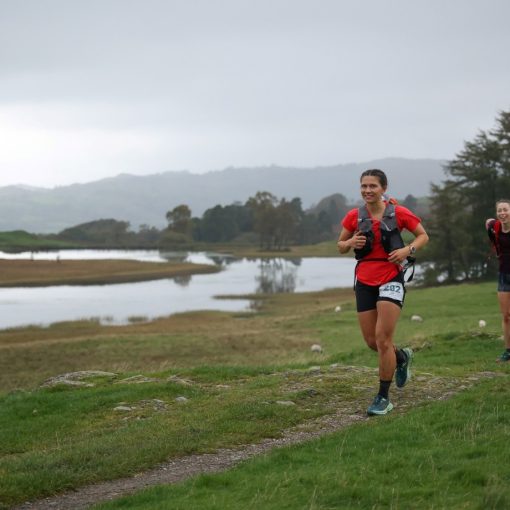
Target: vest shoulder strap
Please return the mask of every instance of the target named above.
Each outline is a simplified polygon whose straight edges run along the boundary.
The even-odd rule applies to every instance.
[[[395,207],[393,203],[389,202],[386,206],[383,215],[383,220],[381,223],[381,227],[389,231],[397,229],[398,223],[397,225],[396,211]]]
[[[390,202],[386,204],[381,223],[381,228],[385,230],[391,231],[396,229],[398,225],[397,222],[395,205]],[[372,228],[372,220],[368,211],[366,205],[365,205],[358,208],[358,226],[357,230],[363,232],[369,232]]]
[[[357,230],[361,232],[369,232],[372,228],[372,220],[366,206],[362,206],[358,208],[358,219]]]

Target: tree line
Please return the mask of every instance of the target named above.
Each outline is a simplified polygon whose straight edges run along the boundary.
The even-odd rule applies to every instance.
[[[129,222],[112,219],[104,219],[88,222],[63,230],[54,237],[60,240],[95,247],[142,247],[177,249],[190,249],[204,243],[230,243],[256,246],[265,251],[279,251],[286,250],[293,245],[314,244],[325,241],[334,241],[339,233],[341,219],[354,204],[349,204],[344,195],[336,193],[320,200],[318,204],[307,210],[303,209],[301,199],[297,197],[290,200],[279,198],[267,191],[260,191],[243,203],[237,202],[226,206],[218,205],[206,210],[201,218],[191,216],[192,212],[188,205],[181,204],[166,212],[167,228],[161,230],[145,225],[140,225],[138,232],[132,231]],[[410,194],[402,202],[414,211],[418,200]]]
[[[431,283],[439,281],[454,282],[482,278],[493,274],[496,267],[484,227],[485,219],[495,215],[495,202],[502,198],[510,199],[510,111],[503,111],[498,115],[494,129],[479,132],[472,141],[465,142],[463,149],[445,165],[445,179],[440,184],[432,184],[428,197],[419,201],[411,194],[400,202],[415,212],[420,204],[422,210],[418,212],[430,236],[430,243],[420,255],[420,262],[426,262],[425,280]],[[132,231],[128,222],[113,220],[99,220],[67,229],[56,235],[57,239],[98,246],[179,248],[190,249],[202,243],[229,243],[255,245],[264,250],[284,250],[293,245],[312,244],[324,241],[335,241],[343,216],[354,204],[349,204],[344,196],[338,193],[325,198],[309,210],[304,211],[300,198],[279,198],[267,191],[260,191],[243,203],[237,202],[230,205],[217,205],[205,211],[201,218],[193,217],[192,212],[186,204],[181,204],[166,213],[168,227],[162,230],[142,224],[137,232]]]
[[[510,199],[510,111],[503,111],[497,116],[495,128],[485,131],[480,131],[472,141],[465,142],[463,148],[445,167],[445,181],[431,186],[430,203],[430,215],[427,221],[427,227],[431,240],[427,249],[427,256],[430,262],[427,274],[429,281],[435,281],[439,278],[447,282],[463,281],[487,277],[496,271],[495,257],[490,248],[485,228],[485,218],[495,217],[495,202],[501,198]]]
[[[260,191],[243,203],[239,202],[224,206],[220,204],[206,210],[201,218],[192,216],[192,212],[188,205],[181,204],[166,212],[167,228],[161,230],[145,225],[141,225],[138,232],[131,230],[129,222],[105,219],[85,223],[64,230],[55,236],[57,239],[96,246],[181,248],[187,249],[201,243],[230,243],[256,245],[262,250],[277,251],[286,250],[290,245],[311,244],[333,239],[341,219],[349,207],[346,198],[340,194],[335,194],[325,198],[310,210],[304,212],[300,198],[287,199],[279,198],[267,191]]]
[[[259,245],[259,249],[273,251],[286,250],[290,245],[311,244],[330,239],[348,207],[345,197],[339,193],[322,200],[320,205],[311,211],[305,212],[302,207],[301,199],[296,197],[290,200],[279,198],[267,191],[259,191],[244,204],[236,203],[226,206],[217,205],[205,211],[202,218],[193,218],[187,205],[180,205],[167,213],[168,227],[162,239],[164,245],[181,242],[191,239],[196,242],[220,243],[237,242]]]

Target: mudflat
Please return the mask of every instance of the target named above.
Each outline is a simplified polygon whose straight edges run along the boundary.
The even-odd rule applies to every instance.
[[[185,275],[215,272],[219,270],[214,266],[203,264],[146,262],[130,260],[0,260],[0,287],[27,286],[38,286],[80,284],[95,284],[129,282],[149,280]]]

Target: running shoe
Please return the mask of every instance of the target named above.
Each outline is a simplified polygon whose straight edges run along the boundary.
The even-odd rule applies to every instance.
[[[388,400],[390,399],[385,398],[378,394],[374,399],[373,403],[369,407],[367,411],[367,415],[385,415],[393,409],[393,404]]]
[[[505,351],[498,357],[497,361],[500,362],[506,362],[510,361],[510,353],[509,351]]]
[[[401,364],[396,366],[395,378],[397,388],[402,388],[411,378],[411,366],[413,358],[413,350],[410,348],[404,348],[403,351],[406,356],[406,360]]]

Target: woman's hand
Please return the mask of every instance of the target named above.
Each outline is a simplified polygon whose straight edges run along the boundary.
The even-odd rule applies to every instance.
[[[350,240],[350,246],[355,249],[360,249],[364,247],[367,241],[367,239],[365,235],[358,231],[354,233],[354,234]]]
[[[388,261],[392,263],[399,264],[403,263],[407,258],[410,254],[409,249],[407,246],[402,248],[391,251],[388,256]]]
[[[486,220],[485,225],[486,231],[489,227],[489,225],[490,223],[495,221],[495,219],[494,218],[490,218]]]
[[[358,249],[362,248],[366,243],[366,237],[358,231],[354,233],[344,228],[343,228],[340,234],[337,244],[338,249],[341,254],[347,253],[351,248]]]

